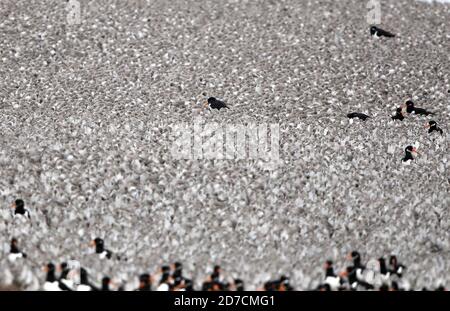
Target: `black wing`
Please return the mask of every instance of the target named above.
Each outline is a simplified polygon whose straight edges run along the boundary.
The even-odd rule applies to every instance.
[[[347,117],[350,118],[358,118],[364,121],[368,118],[369,118],[371,117],[362,113],[354,112],[347,114]]]
[[[414,110],[413,110],[415,114],[420,115],[432,115],[435,114],[431,112],[426,110],[427,109],[419,108],[414,108]]]
[[[395,35],[389,32],[379,28],[378,27],[377,32],[378,36],[391,37],[395,37]]]

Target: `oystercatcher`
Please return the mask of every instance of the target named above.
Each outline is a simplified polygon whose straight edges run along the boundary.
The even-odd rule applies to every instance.
[[[10,245],[10,254],[8,255],[8,259],[10,262],[14,262],[19,259],[22,258],[26,258],[27,256],[27,255],[19,250],[18,245],[18,241],[16,238],[12,238]]]
[[[348,114],[347,113],[347,117],[351,119],[356,118],[358,118],[363,121],[367,121],[365,120],[371,117],[367,115],[362,113],[357,112],[353,112]]]
[[[384,30],[376,26],[371,26],[370,28],[370,32],[372,36],[379,37],[386,37],[391,38],[396,36],[392,33]]]
[[[111,251],[104,248],[104,240],[98,237],[91,241],[90,245],[91,247],[95,247],[95,251],[99,256],[100,259],[111,259],[112,257],[112,253]]]
[[[402,111],[402,108],[397,108],[396,111],[395,115],[393,116],[392,117],[393,120],[398,120],[402,121],[404,118]]]
[[[418,153],[417,152],[416,148],[410,145],[405,148],[405,155],[403,159],[401,160],[404,162],[409,162],[413,160],[414,160],[413,155],[414,154]]]
[[[205,102],[204,107],[208,107],[211,109],[215,109],[219,110],[223,108],[225,108],[229,109],[229,108],[223,101],[217,100],[217,99],[213,97],[209,97],[207,101]]]
[[[43,286],[43,290],[46,291],[59,291],[63,290],[60,287],[60,282],[56,279],[55,272],[55,266],[53,263],[49,263],[44,267],[44,271],[46,271],[46,280]]]
[[[437,126],[437,122],[433,120],[432,120],[427,123],[426,126],[428,129],[428,133],[430,134],[436,131],[442,135],[443,135],[443,130]]]
[[[406,112],[411,114],[412,113],[418,115],[424,115],[426,116],[431,115],[435,114],[422,108],[417,108],[412,100],[407,100],[404,105],[406,106]]]
[[[333,263],[331,260],[327,260],[324,267],[325,269],[325,284],[329,285],[329,286],[331,290],[336,290],[340,287],[341,283],[341,278],[335,274],[334,270]]]
[[[28,210],[23,206],[25,205],[23,200],[21,199],[16,199],[12,206],[13,209],[14,207],[14,217],[19,216],[17,215],[30,219],[30,214]]]
[[[150,274],[146,273],[139,275],[139,285],[138,289],[135,290],[139,291],[151,291],[151,278]]]
[[[399,263],[398,264],[397,258],[395,255],[391,255],[389,259],[390,269],[391,274],[394,274],[398,276],[398,277],[402,277],[404,271],[406,267],[403,265]]]

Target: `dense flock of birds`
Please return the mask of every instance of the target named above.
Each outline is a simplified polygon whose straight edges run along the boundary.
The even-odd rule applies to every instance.
[[[346,258],[353,263],[337,274],[332,260],[327,260],[324,265],[325,274],[320,284],[315,290],[323,291],[374,290],[386,291],[413,290],[408,282],[403,278],[406,268],[403,264],[399,263],[395,255],[390,255],[388,263],[383,257],[363,263],[359,251],[352,251]],[[101,285],[94,284],[89,278],[88,270],[75,261],[60,263],[57,267],[52,261],[43,266],[47,277],[43,280],[41,289],[47,291],[124,291],[126,287],[125,281],[118,279],[113,276],[104,276],[101,281]],[[183,274],[183,265],[180,261],[169,265],[163,265],[156,274],[145,273],[139,274],[137,291],[194,291],[194,282]],[[207,276],[201,287],[201,291],[245,291],[243,280],[238,278],[230,279],[225,277],[220,265],[215,265],[211,274]],[[97,256],[101,260],[124,260],[126,265],[127,259],[106,248],[103,238],[97,237],[91,241],[89,245],[96,250],[93,256]],[[294,289],[288,276],[282,275],[279,279],[266,281],[259,290],[264,291],[290,291]],[[27,253],[20,249],[17,238],[12,238],[8,260],[12,263],[19,265],[28,258]],[[12,206],[14,210],[14,217],[20,218],[22,224],[31,220],[30,211],[24,207],[23,199],[17,199]],[[441,285],[434,290],[439,291],[447,290]],[[428,290],[425,286],[422,290]]]
[[[112,275],[104,276],[100,284],[94,284],[90,277],[94,272],[98,273],[95,267],[80,267],[77,262],[66,261],[57,264],[54,257],[52,262],[43,263],[32,256],[27,250],[20,248],[22,240],[14,237],[10,241],[8,257],[1,260],[8,260],[13,270],[4,271],[0,284],[16,285],[20,288],[49,290],[51,291],[68,290],[84,291],[89,290],[157,290],[161,291],[178,290],[245,290],[244,281],[240,278],[228,278],[219,265],[214,266],[213,270],[207,277],[200,288],[196,287],[194,282],[183,273],[183,264],[179,262],[162,266],[156,273],[144,273],[135,276],[135,283],[130,283],[118,276]],[[347,259],[353,263],[338,273],[332,260],[325,261],[323,278],[316,290],[413,290],[404,277],[406,267],[398,262],[395,255],[390,255],[389,259],[380,258],[363,263],[360,253],[353,251]],[[413,99],[409,99],[397,109],[392,117],[395,122],[422,117],[427,117],[426,128],[430,137],[439,137],[444,135],[444,131],[435,120],[436,113],[423,108],[416,107]],[[105,241],[98,236],[90,242],[99,262],[116,261],[125,266],[130,258],[125,254],[109,250],[105,245]],[[42,226],[33,219],[33,212],[27,209],[23,200],[17,199],[13,205],[14,211],[14,225],[25,226]],[[279,278],[265,282],[259,289],[283,291],[295,289],[287,276],[283,275]],[[418,153],[419,146],[414,144],[406,145],[404,157],[400,160],[406,164],[410,164],[414,160]],[[37,280],[30,271],[19,269],[27,262],[35,266],[43,267],[46,274],[46,279]],[[212,109],[233,109],[223,101],[210,97],[204,105]],[[377,27],[370,27],[370,34],[375,37],[383,37],[392,38],[396,35]],[[346,115],[352,123],[355,118],[365,121],[370,120],[372,116],[359,112],[352,112]],[[432,289],[445,290],[444,284]],[[44,210],[45,221],[52,222]],[[85,232],[80,228],[79,235],[83,238]],[[88,185],[82,185],[79,189],[86,190]],[[67,154],[67,159],[73,160],[73,156]],[[86,211],[86,218],[89,218],[89,211]],[[45,251],[46,245],[39,245]],[[21,279],[20,283],[15,284],[17,279]],[[439,246],[432,245],[439,250]],[[60,219],[55,222],[66,220]],[[2,228],[6,227],[1,223]]]

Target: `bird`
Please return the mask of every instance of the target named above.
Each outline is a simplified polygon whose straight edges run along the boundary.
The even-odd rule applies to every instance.
[[[395,34],[391,33],[380,28],[376,26],[371,26],[370,28],[370,32],[372,36],[379,37],[386,37],[390,38],[395,37]]]
[[[163,270],[163,274],[162,275],[158,286],[156,290],[159,291],[170,291],[172,286],[172,279],[170,273]]]
[[[110,287],[109,287],[111,283],[111,279],[107,276],[105,276],[104,278],[103,276],[102,282],[101,291],[111,291]]]
[[[331,290],[336,290],[340,287],[341,283],[341,278],[335,274],[334,270],[333,263],[331,260],[327,260],[324,265],[325,269],[325,284],[328,284]]]
[[[267,291],[292,291],[294,290],[292,286],[290,284],[290,280],[287,276],[283,275],[277,280],[273,280],[269,281],[264,284],[264,290]]]
[[[402,160],[404,162],[408,163],[413,160],[414,160],[413,154],[415,154],[417,153],[417,149],[414,147],[410,145],[405,148],[405,155]]]
[[[112,253],[111,251],[104,248],[104,240],[98,237],[91,241],[90,245],[91,247],[95,247],[95,251],[97,255],[98,254],[100,259],[111,259],[112,257]]]
[[[426,126],[428,129],[428,133],[430,134],[434,132],[437,132],[443,135],[443,130],[439,127],[437,126],[437,122],[433,120],[432,120],[427,123]]]
[[[361,262],[361,256],[359,252],[357,251],[353,251],[347,256],[347,260],[348,259],[353,261],[353,266],[357,268],[365,268],[363,264]]]
[[[211,109],[215,109],[219,110],[223,108],[225,108],[229,109],[229,107],[222,101],[218,100],[214,97],[209,97],[207,101],[205,102],[204,107],[208,107]]]
[[[245,287],[244,286],[244,282],[240,279],[234,279],[233,282],[233,286],[235,291],[244,291]]]
[[[398,263],[397,257],[395,255],[391,255],[389,259],[390,271],[390,273],[394,275],[394,274],[401,278],[406,267],[403,265]]]
[[[172,269],[173,271],[172,276],[174,279],[179,278],[183,278],[182,272],[183,268],[183,267],[182,263],[178,262],[176,262],[172,265]]]
[[[138,289],[135,290],[138,291],[151,291],[151,287],[152,283],[151,282],[151,278],[150,274],[146,273],[139,275],[139,285]]]
[[[407,100],[403,106],[403,107],[406,106],[406,112],[410,114],[412,113],[418,115],[423,115],[427,116],[429,115],[433,115],[434,113],[422,108],[417,108],[412,100]]]
[[[292,291],[294,290],[290,283],[290,280],[288,276],[282,275],[279,280],[278,282],[279,286],[278,287],[278,291]]]
[[[21,199],[16,199],[12,206],[13,209],[14,207],[14,217],[18,216],[22,216],[26,218],[30,219],[30,212],[24,207],[25,205],[23,200]]]
[[[365,289],[372,289],[375,287],[374,286],[358,278],[358,273],[359,275],[358,269],[362,269],[355,266],[348,266],[344,272],[340,275],[347,278],[351,290],[356,290],[360,287],[362,287]]]
[[[21,258],[26,258],[27,256],[27,255],[19,250],[18,245],[18,241],[16,238],[12,238],[10,245],[10,252],[8,256],[8,260],[11,262],[14,262]]]
[[[402,121],[404,118],[404,117],[403,113],[402,108],[397,108],[396,111],[395,115],[393,116],[392,117],[393,120],[398,120]]]
[[[347,113],[347,117],[351,119],[356,118],[358,118],[363,121],[367,121],[365,120],[371,117],[367,115],[362,113],[357,112],[353,112],[348,114]]]
[[[77,287],[76,290],[79,291],[98,291],[98,289],[89,282],[88,277],[88,273],[86,269],[82,267],[80,269],[80,282]]]
[[[381,258],[378,258],[379,268],[379,279],[382,285],[388,285],[390,277],[390,273],[391,274],[387,267],[386,262],[386,261],[383,257],[379,257]]]
[[[43,290],[46,291],[61,291],[60,284],[55,275],[55,266],[54,264],[50,262],[44,267],[44,271],[46,271],[46,280],[43,286]]]
[[[60,268],[61,272],[59,279],[60,284],[61,284],[67,288],[67,289],[64,290],[74,290],[75,286],[75,284],[73,280],[71,278],[72,270],[66,262],[64,262],[59,265],[59,270]]]

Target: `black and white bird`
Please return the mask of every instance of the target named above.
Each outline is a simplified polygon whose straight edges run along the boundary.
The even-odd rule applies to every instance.
[[[20,259],[22,258],[26,258],[27,256],[26,254],[20,251],[18,245],[18,241],[16,238],[12,238],[10,245],[10,252],[8,256],[8,260],[11,262],[15,262]]]
[[[98,237],[91,241],[90,245],[91,247],[95,247],[95,251],[97,255],[98,254],[100,259],[111,259],[112,257],[112,252],[109,250],[105,249],[104,244],[104,240]]]
[[[440,135],[443,135],[443,130],[439,127],[437,126],[437,122],[432,120],[426,124],[426,128],[428,128],[428,133],[430,134],[434,132],[440,133]]]
[[[386,261],[383,257],[379,257],[381,258],[378,258],[379,268],[379,278],[381,285],[381,286],[385,285],[389,286],[390,276],[391,274],[388,268],[387,269]]]
[[[432,115],[435,113],[426,110],[426,109],[415,107],[415,105],[413,101],[411,100],[407,100],[403,106],[402,104],[402,107],[406,106],[406,112],[410,114],[423,115],[425,116]]]
[[[139,275],[139,285],[138,289],[135,290],[139,291],[151,291],[152,280],[150,274],[146,273]]]
[[[371,26],[370,29],[371,36],[378,37],[386,37],[391,38],[396,36],[392,33],[384,30],[376,26]]]
[[[368,290],[369,289],[373,289],[374,287],[373,285],[369,284],[363,280],[358,279],[358,273],[359,275],[358,269],[362,269],[354,266],[348,266],[345,271],[341,274],[342,277],[346,277],[351,290],[357,290],[361,288]]]
[[[75,288],[75,283],[72,277],[74,271],[72,270],[66,262],[64,262],[59,265],[59,269],[61,270],[60,276],[59,277],[60,287],[65,287],[65,290],[74,290]]]
[[[402,108],[397,108],[396,111],[395,115],[393,116],[392,117],[393,120],[398,120],[402,121],[404,118],[403,112]]]
[[[219,110],[223,108],[225,108],[229,109],[229,108],[223,101],[217,100],[217,99],[213,97],[209,97],[207,101],[205,102],[204,107],[209,107],[209,109],[215,109]]]
[[[354,251],[349,254],[348,259],[352,260],[353,264],[352,271],[348,270],[349,274],[351,278],[355,277],[357,282],[357,286],[362,286],[366,289],[373,289],[374,273],[371,269],[367,269],[367,268],[362,262],[361,255],[358,251]]]
[[[25,204],[23,200],[21,199],[16,199],[12,206],[13,209],[14,207],[14,217],[25,217],[26,219],[30,219],[30,214],[29,210],[25,208]]]
[[[406,267],[398,262],[397,258],[395,255],[391,255],[389,259],[390,272],[393,276],[394,274],[397,275],[400,279],[403,275],[404,271]]]
[[[325,279],[324,283],[329,285],[330,289],[333,290],[338,290],[341,285],[341,278],[337,275],[336,275],[334,270],[333,263],[331,260],[327,260],[324,267],[325,269]]]
[[[365,121],[369,118],[371,117],[367,115],[362,113],[357,112],[353,112],[348,114],[347,113],[347,117],[351,119],[356,118],[361,119],[359,120]]]
[[[405,148],[405,155],[402,160],[405,163],[409,164],[410,162],[414,160],[413,154],[415,156],[417,153],[417,149],[414,147],[410,145]]]
[[[102,282],[101,291],[111,291],[110,286],[112,282],[110,278],[111,277],[106,276],[102,278]]]
[[[43,286],[43,290],[46,291],[61,291],[60,283],[57,279],[55,275],[55,266],[53,263],[49,263],[44,267],[44,271],[46,272],[46,280]]]
[[[98,291],[98,288],[97,288],[90,283],[88,278],[88,274],[87,270],[81,267],[80,270],[80,281],[76,289],[78,291]]]

